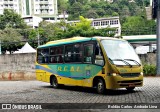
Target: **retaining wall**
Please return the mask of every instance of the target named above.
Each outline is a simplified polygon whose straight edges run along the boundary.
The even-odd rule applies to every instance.
[[[36,54],[34,53],[30,53],[28,54],[12,54],[4,55],[0,55],[0,80],[35,80],[35,59]],[[139,55],[141,59],[142,62],[145,63],[150,64],[154,64],[155,66],[156,62],[156,54],[152,53],[150,53],[143,55]]]
[[[34,80],[35,78],[35,53],[30,53],[28,54],[14,54],[0,55],[0,80]]]
[[[156,65],[156,53],[149,53],[140,55],[139,56],[143,64],[149,64]]]

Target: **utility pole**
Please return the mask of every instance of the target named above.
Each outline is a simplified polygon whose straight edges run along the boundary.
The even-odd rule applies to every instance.
[[[35,26],[37,37],[38,46],[40,46],[39,35],[39,30],[38,26]]]
[[[38,46],[40,46],[39,37],[39,29],[37,28],[38,33],[37,37],[38,35]]]
[[[157,6],[158,4],[157,9],[157,76],[160,75],[160,0],[158,0],[158,2]]]

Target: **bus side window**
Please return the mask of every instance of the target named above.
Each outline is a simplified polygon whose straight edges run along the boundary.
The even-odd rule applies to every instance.
[[[43,49],[42,56],[43,54],[43,63],[48,63],[49,61],[49,49]]]
[[[72,62],[72,58],[70,57],[72,57],[73,47],[72,45],[66,45],[65,48],[65,62],[69,62],[68,63]]]
[[[73,48],[72,58],[72,62],[79,62],[77,63],[82,62],[82,45],[80,44],[75,44]]]
[[[104,66],[102,65],[104,65],[104,60],[102,51],[99,45],[97,43],[95,50],[95,64],[100,65]]]
[[[38,59],[37,57],[38,63],[48,63],[49,59],[49,48],[45,48],[47,49],[38,49],[38,54],[37,52]]]
[[[92,63],[93,53],[93,44],[87,44],[85,45],[84,46],[84,62],[87,63]]]
[[[54,47],[50,48],[50,63],[63,63],[63,46],[58,46],[60,47]]]
[[[38,63],[42,63],[43,61],[43,56],[41,55],[42,49],[38,49],[37,52],[37,61]]]

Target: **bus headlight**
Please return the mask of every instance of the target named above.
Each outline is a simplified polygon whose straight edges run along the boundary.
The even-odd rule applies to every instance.
[[[115,73],[111,74],[114,76],[117,76],[117,74]]]
[[[142,72],[139,74],[143,76],[143,72]]]
[[[119,74],[115,73],[108,73],[108,76],[117,76]]]

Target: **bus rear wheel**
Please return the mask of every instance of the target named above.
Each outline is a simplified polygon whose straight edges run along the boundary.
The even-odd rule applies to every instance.
[[[97,93],[102,94],[104,93],[106,88],[105,87],[104,81],[102,79],[98,79],[96,89],[97,89]]]
[[[136,88],[134,87],[127,87],[127,89],[126,87],[127,91],[132,91]]]
[[[56,76],[52,77],[52,87],[54,88],[58,88],[58,82],[56,77],[54,77]]]

